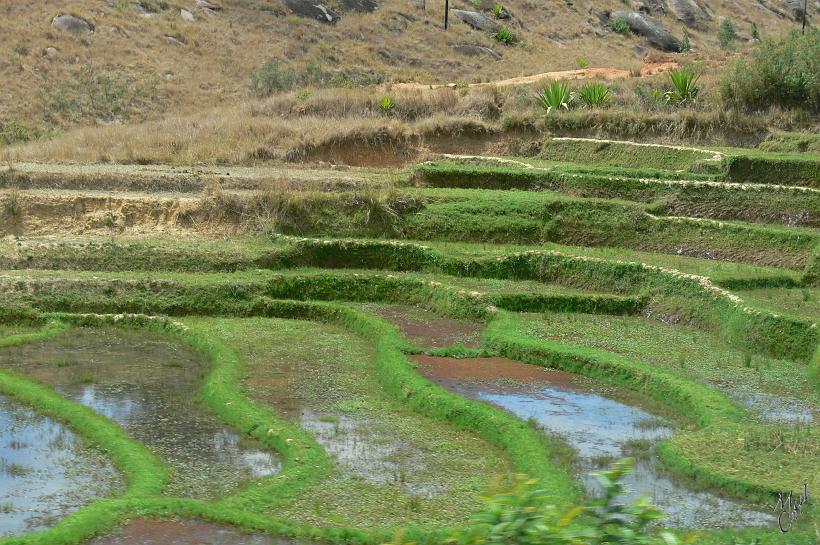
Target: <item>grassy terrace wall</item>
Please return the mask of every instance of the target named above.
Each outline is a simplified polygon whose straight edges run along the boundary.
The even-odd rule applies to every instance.
[[[543,144],[539,157],[550,160],[580,164],[596,164],[630,168],[639,168],[649,164],[656,168],[683,172],[716,174],[727,181],[748,184],[771,184],[820,188],[820,159],[810,154],[767,153],[761,151],[726,148],[715,151],[691,148],[615,141],[569,138],[547,139]]]
[[[720,172],[721,154],[712,151],[681,147],[613,141],[570,138],[556,138],[546,140],[542,146],[539,157],[550,160],[573,163],[590,164],[588,163],[631,168],[642,167],[648,164],[660,169],[683,171],[691,170],[695,171]]]
[[[779,155],[775,154],[765,155],[746,155],[727,157],[725,161],[726,167],[726,179],[733,182],[790,185],[820,188],[820,159],[790,155]]]
[[[447,256],[418,245],[369,241],[300,239],[288,256],[281,256],[278,266],[369,267],[384,268],[387,263],[397,264],[403,270],[438,272],[456,276],[530,280],[558,283],[586,289],[594,289],[624,293],[641,293],[650,299],[650,307],[667,316],[692,322],[710,330],[726,333],[741,344],[776,357],[786,357],[806,361],[811,358],[818,341],[817,324],[783,316],[778,316],[746,306],[740,298],[714,285],[708,278],[641,264],[571,256],[556,252],[530,251],[493,258],[460,258]]]
[[[727,335],[741,346],[775,356],[809,362],[818,343],[817,324],[786,316],[777,315],[748,306],[738,297],[712,283],[708,278],[633,262],[623,262],[566,255],[559,252],[530,251],[491,258],[470,258],[450,256],[416,244],[355,240],[286,239],[292,244],[269,257],[268,267],[276,269],[302,267],[382,269],[436,273],[465,277],[532,280],[641,298],[580,303],[576,305],[612,306],[613,310],[626,313],[645,306],[648,312],[674,320],[691,322],[702,328]],[[245,300],[262,294],[278,297],[323,299],[337,294],[351,300],[395,300],[394,291],[400,287],[413,297],[433,299],[442,295],[438,308],[448,307],[467,295],[465,291],[441,289],[412,279],[315,275],[311,277],[278,277],[263,286],[258,282],[224,282],[208,288],[184,287],[180,297],[163,294],[160,283],[146,281],[130,287],[128,282],[108,284],[106,293],[84,299],[78,290],[67,289],[63,295],[47,288],[47,282],[7,282],[17,293],[49,308],[79,310],[97,300],[98,310],[113,310],[114,300],[121,310],[146,310],[156,303],[166,312],[184,311],[190,303],[204,301],[218,309],[221,300]],[[495,299],[482,296],[481,301],[514,310],[534,310],[546,301],[521,296]],[[572,308],[576,303],[556,301],[557,308]],[[116,289],[126,290],[122,298],[105,298],[116,293]]]
[[[655,215],[683,216],[815,227],[820,226],[820,193],[805,188],[758,184],[734,184],[711,181],[679,180],[680,175],[669,179],[647,176],[652,173],[575,173],[558,167],[546,169],[479,164],[439,163],[422,163],[414,169],[414,180],[428,187],[508,190],[513,189],[533,191],[549,190],[583,198],[620,199],[647,204],[645,210]]]

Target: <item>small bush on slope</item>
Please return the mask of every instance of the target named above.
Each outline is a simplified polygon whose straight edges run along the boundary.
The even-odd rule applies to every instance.
[[[736,108],[751,111],[762,111],[776,106],[792,108],[801,108],[814,112],[820,112],[820,30],[809,30],[805,35],[794,32],[779,40],[768,38],[754,48],[749,59],[740,59],[728,73],[722,83],[721,94],[725,103]]]

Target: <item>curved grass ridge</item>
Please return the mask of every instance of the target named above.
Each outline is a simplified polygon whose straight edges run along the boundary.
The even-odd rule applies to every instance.
[[[752,428],[747,412],[721,393],[671,372],[603,350],[583,347],[575,347],[543,339],[536,340],[516,333],[514,319],[507,313],[499,312],[498,318],[489,323],[485,336],[485,345],[495,353],[530,364],[559,369],[619,384],[654,398],[658,401],[674,408],[695,422],[701,429],[694,432],[682,432],[661,442],[657,450],[665,464],[676,473],[690,477],[702,483],[723,489],[736,496],[769,501],[782,490],[777,483],[760,483],[716,472],[705,466],[692,462],[676,445],[682,435],[713,430],[730,431],[739,427]]]
[[[446,256],[423,245],[401,242],[348,239],[319,239],[281,236],[293,243],[293,248],[276,262],[278,266],[371,267],[446,273],[455,276],[531,280],[560,283],[590,289],[596,288],[625,293],[640,291],[650,298],[649,309],[691,320],[701,328],[726,334],[740,345],[752,350],[759,350],[770,356],[808,362],[814,354],[819,340],[817,323],[773,313],[747,305],[742,298],[716,285],[707,277],[637,262],[629,262],[571,255],[557,251],[531,250],[493,258],[466,259]]]
[[[239,278],[223,275],[204,275],[164,278],[138,278],[96,274],[92,277],[45,277],[25,278],[0,274],[0,285],[11,283],[16,290],[25,292],[25,298],[43,311],[89,312],[108,313],[121,312],[175,315],[200,314],[207,311],[219,313],[224,308],[231,308],[227,301],[245,302],[257,297],[265,296],[275,299],[362,302],[415,303],[422,302],[440,312],[452,316],[482,318],[481,306],[491,306],[521,312],[561,311],[621,315],[639,313],[647,303],[647,298],[640,296],[605,294],[575,294],[557,293],[535,294],[524,292],[489,293],[466,289],[441,282],[367,270],[358,272],[336,270],[260,274],[256,279],[247,275]],[[239,307],[234,304],[231,313],[239,313]]]
[[[48,387],[11,372],[0,371],[0,393],[27,405],[45,415],[66,423],[80,432],[86,443],[100,449],[123,475],[126,487],[119,500],[101,499],[83,507],[65,517],[53,528],[33,535],[16,538],[0,538],[2,545],[76,543],[90,536],[95,532],[111,528],[122,513],[122,500],[154,495],[160,493],[167,479],[167,472],[163,464],[141,443],[133,439],[116,424],[85,406],[65,399]],[[64,332],[68,329],[65,321],[49,321],[41,331],[29,334],[11,336],[0,339],[0,346],[9,346],[44,340]]]
[[[144,516],[193,515],[250,529],[288,536],[371,543],[384,542],[393,534],[388,530],[365,531],[353,528],[313,528],[255,514],[263,505],[268,508],[291,497],[330,472],[326,454],[314,439],[296,426],[275,417],[270,409],[252,402],[243,394],[240,384],[242,366],[236,352],[199,328],[189,327],[178,321],[137,314],[77,314],[55,313],[52,317],[73,325],[135,327],[169,334],[179,338],[205,353],[214,365],[203,386],[203,398],[211,409],[229,424],[281,453],[285,463],[281,471],[213,504],[184,499],[157,497],[167,477],[161,463],[140,444],[130,439],[120,427],[84,406],[62,398],[45,387],[7,373],[0,373],[0,391],[8,390],[18,399],[67,422],[86,438],[100,445],[126,477],[129,487],[121,500],[101,500],[87,505],[46,531],[17,538],[0,539],[0,544],[76,543],[112,526],[130,514]],[[495,408],[459,397],[431,383],[416,373],[403,353],[411,348],[394,328],[381,320],[358,311],[332,304],[273,300],[259,297],[254,303],[251,315],[330,322],[375,340],[378,377],[388,392],[406,400],[415,411],[473,431],[507,452],[516,470],[535,476],[553,485],[556,504],[579,498],[579,489],[570,474],[550,463],[551,452],[547,441],[524,422]],[[444,530],[410,529],[407,535],[423,541],[442,539]],[[32,333],[27,340],[36,341],[46,336]]]

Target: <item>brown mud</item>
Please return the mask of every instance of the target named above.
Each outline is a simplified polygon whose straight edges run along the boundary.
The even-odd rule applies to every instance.
[[[527,364],[501,357],[472,358],[462,359],[429,356],[425,355],[414,355],[409,358],[416,363],[420,372],[438,384],[467,382],[484,383],[489,386],[503,381],[505,388],[514,388],[517,382],[531,389],[533,385],[545,385],[552,384],[559,387],[578,390],[582,381],[578,375]]]
[[[170,521],[157,521],[138,519],[129,522],[110,535],[100,537],[91,541],[86,545],[268,545],[272,542],[269,537],[257,534],[244,534],[235,529],[207,522],[189,519]]]
[[[480,348],[485,324],[474,322],[444,318],[430,311],[417,307],[410,307],[399,305],[380,305],[378,306],[367,306],[367,311],[377,315],[399,328],[400,332],[411,342],[423,348],[441,348],[459,344],[469,348]]]

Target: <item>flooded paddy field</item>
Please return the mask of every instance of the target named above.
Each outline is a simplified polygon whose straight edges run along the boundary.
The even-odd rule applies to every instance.
[[[66,515],[98,498],[114,496],[123,488],[120,476],[100,450],[86,447],[76,434],[60,423],[43,416],[7,397],[0,395],[0,538],[32,532],[50,527]]]
[[[817,240],[813,188],[727,182],[728,152],[658,146],[561,141],[578,148],[577,159],[609,149],[635,165],[613,171],[596,164],[568,171],[497,157],[504,169],[482,170],[480,160],[380,172],[349,186],[336,166],[268,192],[189,172],[184,191],[158,178],[132,181],[120,167],[114,194],[105,191],[106,178],[61,180],[53,192],[35,184],[14,189],[12,175],[0,200],[0,221],[10,235],[0,239],[2,319],[50,324],[28,344],[0,348],[0,468],[0,536],[14,536],[14,545],[259,545],[299,536],[320,544],[453,543],[458,529],[487,532],[474,522],[510,497],[527,500],[518,480],[541,489],[545,522],[568,521],[568,531],[588,531],[605,511],[597,501],[608,485],[589,474],[635,463],[633,472],[616,477],[615,510],[642,509],[631,501],[646,495],[667,518],[637,531],[654,545],[663,526],[699,532],[697,545],[815,545],[819,511],[809,502],[785,537],[773,524],[777,494],[807,489],[815,498],[818,482],[820,395],[817,378]],[[422,170],[447,182],[435,188],[415,187],[410,180]],[[0,337],[37,331],[36,327],[0,324]],[[803,171],[807,161],[778,157],[776,163]],[[59,321],[107,326],[64,330]],[[595,190],[595,200],[555,188]],[[568,543],[555,533],[533,543]],[[337,171],[329,186],[316,178]]]
[[[191,519],[169,521],[135,520],[116,530],[110,535],[97,538],[90,541],[87,545],[269,545],[273,542],[269,536],[257,534],[243,533],[233,528]]]
[[[249,397],[256,402],[270,407],[311,434],[331,457],[333,475],[311,487],[303,494],[282,504],[271,503],[271,513],[314,525],[377,527],[392,524],[444,525],[465,522],[481,504],[477,497],[487,491],[489,483],[507,480],[512,472],[504,453],[473,434],[419,414],[384,392],[375,375],[372,349],[367,341],[336,326],[293,320],[269,319],[188,319],[184,320],[236,347],[243,361],[246,375],[243,385]]]
[[[812,383],[809,366],[746,351],[731,346],[718,336],[684,325],[663,323],[649,318],[635,317],[594,316],[570,313],[550,313],[543,315],[525,314],[519,324],[519,331],[531,337],[553,340],[572,345],[600,349],[673,370],[722,392],[749,410],[750,414],[761,423],[776,423],[814,425],[820,421],[820,392]]]
[[[51,386],[64,397],[90,407],[98,413],[120,424],[131,436],[145,444],[170,467],[170,478],[165,494],[202,499],[214,499],[236,491],[248,481],[275,473],[281,465],[277,455],[227,427],[202,407],[198,400],[198,392],[207,367],[202,356],[180,343],[154,334],[118,329],[77,328],[46,341],[0,349],[0,369],[15,371]]]
[[[595,496],[601,493],[600,485],[589,473],[607,468],[614,460],[627,456],[636,457],[635,471],[624,480],[630,491],[622,497],[624,501],[632,501],[640,497],[649,497],[667,516],[663,524],[674,527],[695,529],[740,526],[770,525],[774,520],[771,514],[709,492],[694,490],[686,483],[672,477],[664,471],[654,451],[654,444],[676,432],[673,422],[655,414],[664,410],[655,403],[634,394],[566,372],[546,369],[503,358],[478,358],[458,359],[418,355],[411,357],[421,373],[440,385],[460,395],[498,406],[537,426],[552,436],[566,442],[575,452],[574,471],[589,493]]]

